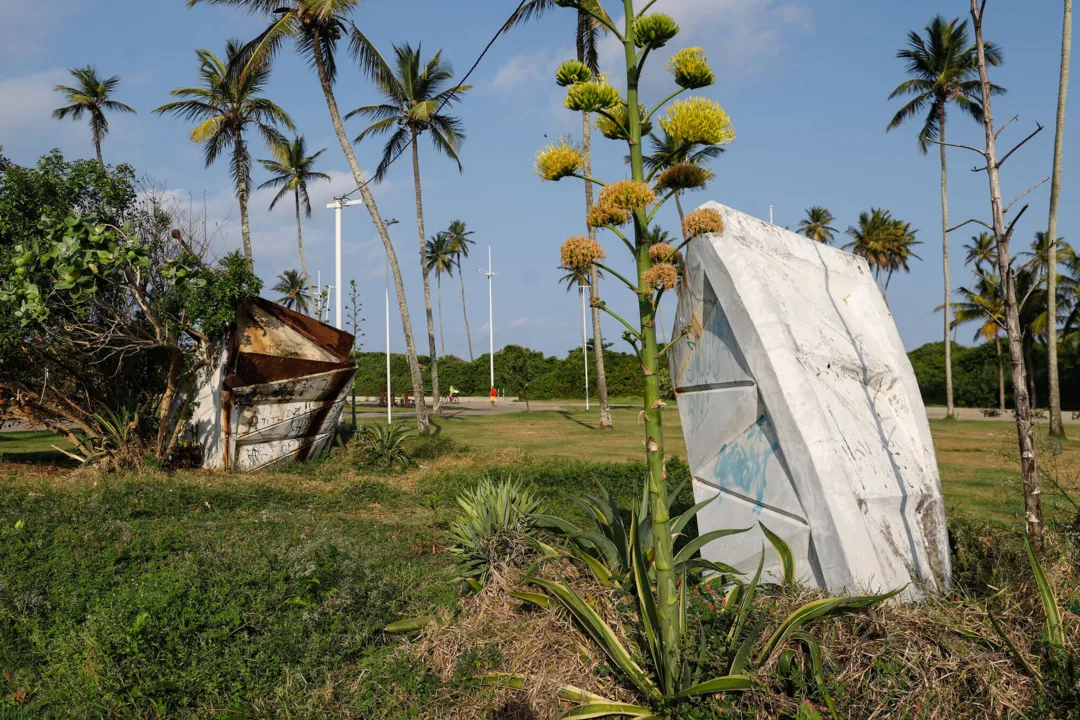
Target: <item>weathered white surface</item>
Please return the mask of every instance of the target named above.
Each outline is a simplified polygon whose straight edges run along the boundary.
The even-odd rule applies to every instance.
[[[945,517],[936,462],[926,416],[914,375],[893,321],[864,260],[715,203],[707,203],[724,216],[725,233],[690,242],[675,328],[692,327],[691,333],[672,348],[670,360],[697,502],[716,497],[698,516],[700,531],[755,526],[754,531],[714,541],[703,550],[704,556],[753,573],[765,544],[767,575],[780,572],[777,557],[756,525],[760,522],[785,539],[795,551],[800,579],[834,591],[888,591],[912,582],[904,598],[948,587],[950,576]]]

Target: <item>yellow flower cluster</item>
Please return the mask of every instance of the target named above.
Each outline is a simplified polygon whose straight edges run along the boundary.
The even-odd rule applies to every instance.
[[[617,226],[625,224],[629,219],[629,214],[626,210],[609,205],[599,204],[590,208],[587,214],[587,221],[590,227],[599,228],[609,226]]]
[[[649,247],[649,255],[651,262],[659,264],[668,263],[681,264],[681,255],[675,252],[675,248],[669,244],[664,242],[660,242],[654,244]]]
[[[680,190],[690,190],[703,188],[714,176],[712,172],[702,167],[688,163],[677,163],[660,174],[656,181],[656,187],[657,191]]]
[[[535,173],[545,181],[557,181],[576,172],[584,163],[584,159],[581,153],[567,137],[561,137],[555,142],[550,144],[538,151],[534,167]]]
[[[709,208],[700,208],[687,215],[683,222],[683,230],[686,237],[692,239],[708,233],[720,234],[724,231],[724,225],[722,217],[717,210]]]
[[[667,68],[674,76],[675,81],[680,87],[688,89],[695,89],[715,84],[715,75],[707,63],[707,56],[701,47],[690,47],[682,50],[673,56],[669,62]]]
[[[605,258],[604,250],[597,241],[585,236],[575,236],[567,239],[561,247],[560,252],[561,267],[571,270],[588,270],[597,261]]]
[[[599,114],[595,125],[606,138],[614,140],[624,140],[628,139],[627,129],[630,125],[629,118],[628,103],[620,102],[617,106],[607,111],[611,118]],[[643,105],[639,105],[639,117],[641,121],[641,135],[645,138],[652,130],[652,123],[645,120],[649,110]],[[612,118],[619,122],[614,122]]]
[[[667,110],[665,117],[660,119],[661,126],[679,144],[693,144],[718,145],[730,143],[736,138],[730,118],[719,104],[706,98],[697,97],[672,103]]]
[[[628,211],[632,211],[646,207],[655,200],[655,193],[646,183],[632,180],[621,180],[608,185],[601,191],[598,205],[609,206]]]
[[[669,263],[661,263],[654,266],[644,273],[642,277],[646,286],[651,289],[661,288],[670,290],[675,288],[678,283],[679,274],[675,266]]]

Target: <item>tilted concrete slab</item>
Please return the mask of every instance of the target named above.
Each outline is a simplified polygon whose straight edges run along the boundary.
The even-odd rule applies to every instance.
[[[675,326],[692,330],[669,351],[670,363],[697,501],[717,498],[697,515],[700,532],[724,528],[755,527],[753,531],[715,541],[704,548],[703,556],[753,573],[765,546],[765,574],[778,580],[779,560],[757,527],[759,522],[788,541],[796,554],[799,579],[833,591],[887,591],[912,583],[902,596],[908,599],[948,587],[951,573],[940,481],[927,419],[915,377],[892,318],[864,260],[715,203],[706,204],[723,215],[726,230],[689,243]]]

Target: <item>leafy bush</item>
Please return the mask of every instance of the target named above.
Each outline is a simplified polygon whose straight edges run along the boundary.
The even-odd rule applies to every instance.
[[[411,439],[407,444],[406,448],[408,453],[413,460],[434,460],[445,455],[451,455],[460,454],[468,450],[467,446],[461,445],[452,438],[442,434],[422,436]]]
[[[363,426],[357,437],[358,448],[362,461],[365,465],[377,467],[389,471],[397,469],[404,470],[414,464],[413,458],[407,453],[405,442],[415,434],[407,424],[399,423],[388,425],[374,423]]]
[[[486,475],[474,488],[462,492],[456,500],[461,512],[450,528],[456,544],[449,549],[456,559],[460,578],[476,589],[482,585],[493,565],[518,557],[530,545],[535,532],[534,515],[542,509],[542,503],[530,487],[517,480],[497,481]]]

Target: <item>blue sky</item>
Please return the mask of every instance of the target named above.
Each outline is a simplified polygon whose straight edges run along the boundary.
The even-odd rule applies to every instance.
[[[766,0],[660,0],[653,9],[673,15],[684,28],[673,48],[696,44],[706,49],[719,81],[702,93],[724,104],[739,136],[714,167],[718,179],[693,201],[712,199],[767,220],[771,203],[777,224],[795,226],[809,205],[826,205],[844,230],[862,210],[883,206],[918,229],[920,262],[890,285],[890,304],[907,348],[941,338],[942,278],[938,159],[917,153],[914,125],[886,134],[883,129],[899,105],[886,97],[904,75],[896,53],[909,29],[924,27],[936,13],[967,17],[966,1]],[[564,109],[551,75],[559,62],[572,56],[573,11],[562,10],[500,39],[470,80],[474,87],[458,111],[467,129],[463,173],[425,144],[420,151],[428,234],[460,217],[474,230],[477,247],[464,276],[475,353],[487,349],[486,280],[473,271],[492,244],[496,271],[494,319],[496,347],[513,342],[560,355],[580,341],[577,297],[558,286],[558,246],[567,235],[579,234],[584,203],[579,182],[542,183],[531,172],[536,148],[564,133],[580,133],[580,116]],[[181,196],[206,197],[210,215],[229,220],[217,252],[240,246],[239,216],[224,163],[204,169],[201,148],[187,141],[188,126],[180,119],[152,115],[171,89],[196,83],[195,47],[222,52],[227,37],[253,38],[263,23],[236,10],[200,6],[189,10],[181,0],[0,0],[0,144],[5,155],[24,165],[56,146],[70,156],[93,157],[86,123],[52,121],[48,113],[62,103],[51,87],[69,80],[65,69],[94,62],[102,73],[123,78],[116,97],[138,109],[138,116],[115,117],[102,149],[107,162],[128,162]],[[998,120],[1021,114],[1001,142],[1017,142],[1040,122],[1048,128],[1010,160],[1003,173],[1004,192],[1011,197],[1050,173],[1060,45],[1060,3],[988,2],[987,36],[1004,47],[1005,63],[992,77],[1010,92],[994,105]],[[394,43],[422,43],[426,54],[441,48],[462,75],[516,3],[506,0],[369,0],[353,18],[386,54]],[[291,50],[280,55],[268,93],[289,112],[312,148],[328,148],[321,167],[334,181],[312,187],[315,216],[304,223],[309,270],[333,275],[333,214],[324,204],[353,185],[315,78]],[[411,167],[406,156],[374,192],[384,217],[402,221],[391,229],[406,279],[409,306],[419,346],[426,350]],[[362,288],[368,349],[383,350],[383,251],[363,206],[345,214],[344,275]],[[261,191],[252,200],[252,233],[257,270],[269,285],[282,269],[298,267],[291,203],[268,213],[269,195]],[[970,173],[977,156],[950,149],[950,218],[989,217],[986,175]],[[1070,238],[1076,218],[1076,119],[1067,129],[1060,235]],[[443,282],[447,352],[467,357],[458,279]],[[336,95],[343,111],[378,100],[372,87],[343,56]],[[594,134],[596,176],[622,178],[625,147]],[[1045,229],[1048,184],[1029,196],[1032,206],[1018,228],[1017,242],[1027,245],[1037,229]],[[961,248],[973,233],[968,227],[951,235],[953,287],[971,282]],[[956,114],[948,129],[955,142],[981,143],[981,126]],[[645,83],[645,99],[655,101],[668,91],[660,52]],[[364,170],[374,169],[382,151],[377,138],[357,148]],[[603,294],[611,306],[632,313],[627,292],[608,283]],[[674,206],[661,212],[667,229],[678,230]],[[604,240],[616,265],[627,263],[610,237]],[[392,348],[404,347],[394,307]],[[604,332],[619,345],[617,323],[605,319]],[[608,42],[603,56],[614,70],[615,50]],[[269,156],[253,137],[254,157]],[[970,343],[973,330],[961,329],[958,340]],[[665,322],[674,316],[674,305],[664,308]],[[353,136],[363,127],[358,122],[346,127]]]

